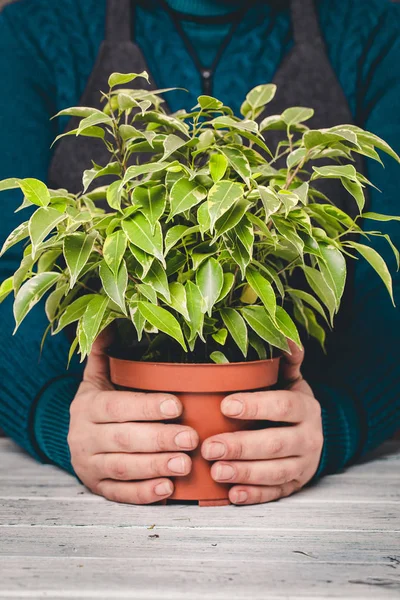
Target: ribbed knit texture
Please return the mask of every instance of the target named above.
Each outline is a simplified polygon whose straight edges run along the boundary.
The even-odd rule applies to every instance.
[[[60,109],[78,104],[93,66],[104,32],[105,0],[22,0],[4,9],[0,16],[0,177],[35,177],[46,180],[51,155],[50,143],[66,122],[48,119]],[[348,335],[349,343],[346,356],[333,349],[330,355],[332,368],[323,381],[318,381],[318,373],[309,378],[322,407],[325,443],[318,475],[336,471],[388,438],[400,425],[400,370],[398,362],[398,340],[400,336],[400,314],[391,305],[381,282],[365,262],[360,259],[356,269],[355,318]],[[0,305],[0,427],[36,458],[45,458],[72,472],[66,438],[69,424],[69,406],[77,388],[77,378],[64,376],[69,343],[61,334],[46,341],[42,358],[38,360],[41,337],[47,323],[41,306],[37,307],[12,338],[11,299]],[[385,0],[317,0],[319,16],[330,60],[345,92],[356,122],[380,135],[400,152],[400,7]],[[248,12],[218,65],[213,93],[238,112],[243,97],[251,87],[271,80],[292,43],[290,23],[286,0],[270,3],[258,1]],[[137,9],[136,37],[159,87],[177,86],[189,89],[191,93],[173,92],[167,98],[172,110],[192,107],[201,91],[200,77],[169,17],[160,10],[155,0],[148,0]],[[386,160],[386,170],[375,164],[368,164],[368,175],[383,192],[372,191],[371,210],[389,214],[398,214],[398,185],[400,170],[393,160]],[[186,20],[183,24],[204,66],[211,64],[218,46],[229,29],[229,24]],[[217,17],[240,7],[243,0],[170,0],[171,7],[180,12]],[[12,213],[21,200],[18,192],[1,193],[0,243],[19,221],[22,215]],[[12,249],[0,262],[0,281],[16,270],[19,251]],[[384,256],[394,273],[395,261],[385,240],[375,238],[370,241]],[[382,224],[383,228],[400,248],[400,224]],[[399,277],[395,276],[395,295],[400,302]],[[80,375],[82,367],[74,362],[70,372]]]

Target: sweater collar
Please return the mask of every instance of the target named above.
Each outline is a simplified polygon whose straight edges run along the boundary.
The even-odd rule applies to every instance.
[[[193,16],[207,17],[211,17],[223,15],[227,15],[235,12],[242,8],[245,4],[247,0],[167,0],[170,7],[175,11]]]

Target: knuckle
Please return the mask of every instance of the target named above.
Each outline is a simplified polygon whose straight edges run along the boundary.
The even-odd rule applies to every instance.
[[[241,441],[237,439],[235,440],[227,443],[227,450],[226,454],[230,457],[235,460],[241,460],[241,459],[243,455],[243,445]]]
[[[289,417],[292,411],[293,407],[293,401],[291,397],[287,394],[288,395],[281,396],[277,401],[277,409],[278,417],[283,421]]]
[[[162,473],[162,469],[159,461],[157,457],[155,456],[150,458],[149,466],[149,470],[148,474],[150,478],[155,478],[159,477]],[[168,468],[166,465],[165,469],[168,470]]]
[[[114,396],[110,397],[105,396],[105,403],[104,408],[106,417],[112,422],[119,422],[122,420],[123,410],[122,402]]]
[[[159,429],[156,434],[156,441],[155,439],[156,445],[156,450],[163,452],[167,450],[168,450],[168,445],[165,436],[165,430],[163,429]]]
[[[271,439],[270,443],[269,452],[272,456],[277,455],[279,455],[284,449],[284,443],[282,438],[278,437],[275,437]]]
[[[121,429],[118,429],[114,432],[113,437],[113,441],[117,449],[121,451],[126,452],[130,450],[131,448],[131,441],[130,436],[128,432]]]
[[[308,442],[308,447],[311,452],[315,452],[321,449],[323,441],[322,436],[323,435],[319,433],[317,434],[314,433],[313,435],[309,437]]]
[[[285,482],[288,478],[288,473],[286,468],[278,468],[272,472],[271,478],[274,483],[280,483]]]
[[[243,483],[249,483],[251,480],[251,470],[249,466],[247,464],[246,466],[242,466],[242,471],[240,477]]]
[[[283,497],[284,497],[285,493],[284,486],[282,485],[278,485],[280,486],[277,486],[273,493],[273,497],[272,500],[274,501],[278,500]]]
[[[247,418],[256,420],[258,418],[259,412],[259,406],[258,399],[257,397],[253,397],[249,400],[243,401],[244,407],[243,412],[244,414]]]
[[[160,419],[160,415],[158,413],[155,405],[153,401],[148,397],[144,396],[141,401],[143,418],[147,421],[158,420]]]
[[[123,459],[119,458],[112,458],[108,466],[108,471],[112,479],[123,480],[127,479],[128,472],[126,463]]]
[[[151,497],[150,489],[148,485],[144,484],[140,484],[142,485],[136,485],[135,487],[134,498],[133,500],[134,504],[142,505],[144,504],[148,504],[154,501]]]

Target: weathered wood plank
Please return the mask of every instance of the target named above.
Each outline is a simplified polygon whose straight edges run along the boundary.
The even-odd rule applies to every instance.
[[[107,591],[109,598],[117,598],[122,593],[130,593],[133,600],[165,600],[169,599],[212,600],[244,599],[265,600],[273,598],[323,598],[331,597],[342,598],[347,595],[352,598],[382,600],[386,598],[397,598],[400,590],[400,575],[391,566],[366,564],[348,565],[329,563],[284,563],[279,570],[277,563],[267,563],[261,555],[256,561],[233,555],[224,559],[188,557],[183,561],[155,554],[152,560],[148,558],[127,558],[119,560],[75,558],[48,559],[27,557],[22,562],[20,558],[3,559],[3,566],[7,575],[6,580],[0,580],[0,588],[2,596],[8,598],[10,593],[28,590],[33,598],[33,592],[57,596],[54,592],[63,590],[63,598],[69,592],[80,592],[82,598],[84,592]]]
[[[222,560],[229,554],[234,560],[260,560],[260,555],[266,563],[322,563],[383,564],[394,568],[400,559],[399,534],[387,532],[314,532],[310,531],[274,532],[252,530],[194,529],[165,529],[156,526],[152,529],[99,527],[95,530],[88,528],[57,528],[5,527],[1,528],[0,565],[2,556],[80,557],[119,559],[130,558],[152,558],[157,555],[183,561],[188,557],[200,560],[211,558]]]
[[[112,503],[100,498],[93,497],[93,501],[78,502],[69,500],[46,499],[42,501],[36,499],[24,500],[0,499],[0,526],[5,525],[41,527],[79,526],[96,528],[100,526],[121,527],[147,527],[155,522],[160,527],[197,527],[229,529],[243,529],[271,531],[276,530],[314,530],[327,531],[338,530],[365,531],[371,530],[386,531],[400,531],[399,503],[333,503],[301,503],[295,496],[278,502],[260,506],[227,507],[200,509],[196,506],[177,505],[163,506],[134,506]]]

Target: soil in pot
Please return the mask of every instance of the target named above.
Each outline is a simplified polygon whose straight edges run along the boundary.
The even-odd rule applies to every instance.
[[[221,364],[193,364],[142,362],[126,360],[110,356],[110,366],[111,380],[116,385],[128,389],[152,392],[173,392],[182,402],[184,409],[181,418],[177,421],[183,425],[192,427],[199,433],[200,443],[197,449],[190,453],[193,464],[191,473],[187,476],[174,478],[174,492],[169,501],[197,501],[200,506],[215,506],[229,504],[228,492],[230,485],[217,483],[212,478],[210,472],[211,463],[203,458],[200,451],[202,442],[208,437],[222,433],[248,429],[251,423],[226,417],[220,411],[220,404],[224,397],[234,392],[263,390],[277,384],[280,358],[258,361]]]

